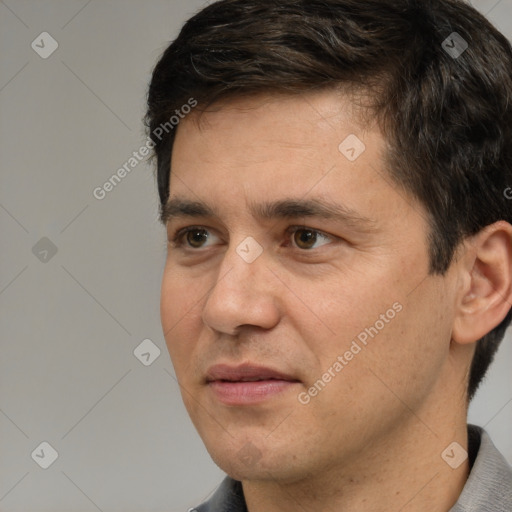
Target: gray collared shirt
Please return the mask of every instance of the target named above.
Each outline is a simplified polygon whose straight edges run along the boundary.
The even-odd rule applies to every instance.
[[[493,444],[488,434],[480,427],[468,424],[468,448],[471,471],[457,503],[447,512],[512,512],[512,468]],[[241,483],[227,476],[212,497],[194,510],[198,512],[247,512]]]

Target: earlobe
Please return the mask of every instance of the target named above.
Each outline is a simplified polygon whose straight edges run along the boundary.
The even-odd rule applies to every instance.
[[[453,327],[452,336],[453,341],[462,344],[474,343],[500,324],[512,307],[512,225],[504,221],[500,221],[486,227],[474,237],[465,257],[466,267],[460,270],[465,273],[462,280],[464,288],[458,303]]]

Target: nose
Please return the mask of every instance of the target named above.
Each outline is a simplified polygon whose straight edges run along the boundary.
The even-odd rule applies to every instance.
[[[280,314],[277,295],[279,288],[279,282],[267,266],[267,260],[264,252],[254,261],[248,263],[236,252],[236,248],[229,248],[226,252],[220,266],[216,281],[210,290],[203,307],[202,318],[205,325],[216,332],[231,335],[237,335],[242,326],[254,326],[269,330],[278,323]]]

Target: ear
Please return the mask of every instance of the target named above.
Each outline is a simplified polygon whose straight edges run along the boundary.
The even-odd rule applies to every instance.
[[[499,325],[512,307],[512,225],[504,221],[499,221],[485,228],[473,237],[462,258],[461,271],[463,275],[461,281],[461,294],[457,304],[452,334],[453,341],[463,344],[474,343]]]

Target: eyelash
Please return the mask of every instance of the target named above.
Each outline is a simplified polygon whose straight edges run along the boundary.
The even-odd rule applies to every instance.
[[[203,226],[190,226],[178,230],[172,235],[171,240],[172,244],[174,248],[183,248],[187,243],[183,240],[189,232],[198,231],[210,231]],[[296,232],[300,230],[309,231],[316,234],[329,239],[334,240],[336,237],[327,234],[319,230],[307,227],[308,226],[289,226],[286,231],[287,236],[291,236]],[[310,252],[315,249],[303,249],[296,247],[299,251]],[[198,249],[187,247],[192,251],[199,251],[202,249]]]

